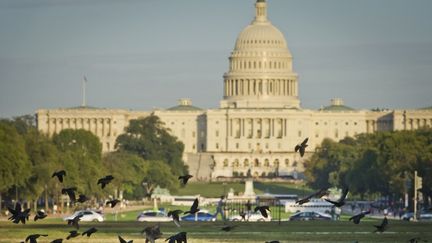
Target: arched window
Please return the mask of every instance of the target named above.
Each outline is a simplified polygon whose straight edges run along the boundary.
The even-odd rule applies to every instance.
[[[244,168],[245,167],[249,167],[249,160],[247,159],[245,159],[243,163]]]
[[[223,166],[226,167],[228,167],[228,159],[225,159],[223,162]]]
[[[239,160],[237,159],[235,159],[233,163],[233,167],[239,167]]]
[[[279,167],[279,160],[277,159],[275,159],[273,164],[274,164],[275,167]]]
[[[260,163],[258,159],[255,159],[254,161],[254,165],[255,167],[259,167],[260,165]]]
[[[265,167],[269,167],[270,165],[269,160],[267,159],[265,159],[264,164]]]

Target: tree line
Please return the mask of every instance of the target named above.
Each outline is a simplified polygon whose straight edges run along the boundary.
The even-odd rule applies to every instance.
[[[321,144],[310,159],[305,162],[305,174],[309,185],[314,188],[333,187],[349,187],[350,192],[362,199],[368,199],[386,196],[394,201],[401,200],[405,193],[409,193],[409,198],[413,199],[414,187],[414,171],[418,171],[423,180],[420,191],[423,196],[424,207],[429,207],[432,193],[432,129],[421,129],[413,131],[403,131],[381,132],[370,134],[360,134],[354,138],[348,137],[338,142],[326,138]]]
[[[184,145],[174,137],[169,134],[157,116],[150,116],[143,119],[131,120],[125,132],[117,138],[115,152],[103,153],[99,138],[88,131],[82,129],[76,130],[66,129],[50,137],[38,131],[35,122],[34,116],[28,115],[11,119],[0,119],[0,210],[2,206],[2,201],[18,200],[27,202],[29,207],[32,203],[35,208],[37,201],[44,199],[46,210],[49,202],[59,204],[62,187],[77,187],[79,192],[88,196],[95,202],[105,199],[109,196],[118,197],[120,193],[127,199],[140,199],[150,195],[157,185],[173,191],[177,190],[179,184],[177,177],[187,172],[187,168],[182,160]],[[108,174],[113,175],[115,179],[105,190],[101,190],[96,184],[97,180]],[[52,176],[53,172],[64,169],[67,173],[62,186]]]

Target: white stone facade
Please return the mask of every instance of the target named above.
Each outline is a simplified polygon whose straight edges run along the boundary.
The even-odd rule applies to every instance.
[[[192,106],[191,101],[187,99],[181,99],[179,105],[165,110],[155,110],[150,112],[115,109],[103,109],[83,107],[64,109],[42,109],[37,111],[37,121],[39,130],[51,135],[67,128],[77,129],[81,128],[91,131],[100,138],[104,152],[113,151],[116,138],[125,130],[129,120],[147,116],[153,113],[159,117],[176,137],[184,143],[185,147],[184,159],[195,179],[206,179],[250,174],[254,176],[274,174],[296,176],[304,170],[303,162],[326,137],[336,141],[362,133],[369,133],[378,131],[411,130],[423,127],[432,127],[432,108],[426,109],[371,111],[367,110],[355,110],[344,105],[342,99],[333,99],[331,105],[318,110],[314,110],[301,108],[298,96],[298,83],[297,74],[293,71],[292,58],[282,33],[268,21],[266,11],[267,3],[262,0],[256,2],[256,16],[254,21],[241,32],[229,59],[228,72],[224,74],[224,96],[219,108],[205,110]],[[302,159],[293,148],[307,136],[309,140],[306,155]]]

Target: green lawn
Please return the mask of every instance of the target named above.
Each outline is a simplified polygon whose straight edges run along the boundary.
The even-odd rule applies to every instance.
[[[181,231],[187,231],[189,242],[263,242],[271,240],[279,240],[283,242],[398,242],[408,242],[409,238],[418,237],[432,242],[432,222],[410,222],[390,220],[388,231],[382,234],[372,233],[374,224],[378,224],[381,220],[369,219],[357,225],[346,221],[336,221],[326,222],[322,221],[296,222],[270,222],[252,223],[244,222],[235,224],[239,226],[229,233],[221,231],[222,222],[210,222],[202,223],[182,222],[182,227],[178,228],[172,223],[160,223],[161,230],[165,238],[157,241],[162,243],[166,237]],[[20,242],[29,234],[41,233],[50,235],[45,238],[40,238],[38,242],[45,243],[57,238],[65,238],[72,227],[68,226],[63,222],[50,220],[44,220],[39,222],[30,222],[25,225],[17,225],[7,221],[0,221],[0,243]],[[85,237],[74,238],[66,242],[84,242],[105,243],[118,242],[117,235],[121,235],[126,239],[136,242],[145,242],[139,232],[145,227],[152,224],[132,221],[120,221],[116,222],[108,221],[101,223],[81,223],[80,232],[94,226],[99,230],[89,238]]]

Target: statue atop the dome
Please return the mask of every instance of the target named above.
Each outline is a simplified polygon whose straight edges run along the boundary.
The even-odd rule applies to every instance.
[[[266,0],[257,0],[257,2],[266,2]]]

